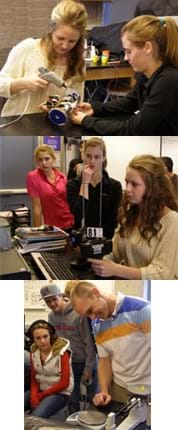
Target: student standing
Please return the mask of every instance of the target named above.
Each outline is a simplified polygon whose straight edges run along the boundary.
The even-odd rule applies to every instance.
[[[67,186],[67,196],[71,212],[73,213],[75,220],[75,228],[77,229],[82,227],[82,220],[85,216],[85,226],[94,227],[102,226],[104,236],[110,238],[113,236],[114,230],[117,224],[117,214],[119,205],[122,195],[122,187],[120,182],[110,177],[106,170],[107,161],[106,148],[103,139],[98,137],[94,137],[89,139],[84,143],[82,155],[83,161],[83,168],[81,174],[75,178],[68,181]]]
[[[80,317],[74,310],[71,305],[70,301],[66,302],[59,288],[56,285],[52,284],[42,287],[40,291],[41,297],[45,302],[51,311],[48,318],[49,322],[54,326],[58,335],[63,336],[70,341],[72,352],[72,367],[74,375],[74,389],[70,398],[69,407],[70,413],[77,412],[80,408],[80,384],[82,380],[89,386],[88,395],[90,402],[96,390],[96,352],[95,347],[88,323],[87,318]]]
[[[94,397],[93,401],[96,406],[105,406],[113,400],[119,402],[127,402],[133,395],[134,387],[143,386],[150,386],[151,382],[151,341],[150,337],[151,331],[151,311],[149,302],[140,298],[136,297],[125,296],[119,292],[117,294],[101,292],[94,284],[86,281],[80,281],[71,291],[71,302],[73,307],[79,315],[89,317],[92,321],[93,330],[99,357],[98,366],[98,374],[100,390]]]
[[[27,190],[31,198],[32,202],[33,221],[35,226],[40,226],[43,222],[50,225],[57,226],[67,231],[71,229],[74,223],[73,215],[71,214],[67,200],[67,196],[66,187],[67,179],[65,175],[57,169],[54,166],[56,158],[54,150],[49,146],[44,144],[37,147],[34,154],[34,157],[37,168],[29,172],[26,179],[27,186]]]

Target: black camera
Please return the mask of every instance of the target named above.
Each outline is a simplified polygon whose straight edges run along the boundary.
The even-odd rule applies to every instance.
[[[96,258],[100,259],[105,255],[111,252],[112,250],[112,239],[108,239],[104,237],[95,238],[91,237],[88,237],[88,231],[92,229],[96,231],[96,228],[82,228],[78,230],[73,230],[70,235],[70,241],[72,244],[74,248],[79,247],[80,249],[81,260],[86,260],[89,258]]]
[[[72,230],[72,232],[70,234],[70,241],[72,244],[74,248],[75,248],[80,245],[82,241],[86,236],[84,231],[85,230],[81,228],[81,229],[76,230]]]
[[[61,100],[58,96],[49,96],[48,101],[47,99],[46,105],[49,109],[48,116],[51,122],[56,125],[61,126],[65,124],[67,122],[68,118],[68,113],[72,111],[80,101],[80,95],[77,91],[72,89],[67,89],[64,96]]]

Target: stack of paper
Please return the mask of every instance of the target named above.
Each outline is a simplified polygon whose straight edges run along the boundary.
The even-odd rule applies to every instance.
[[[37,228],[32,227],[16,228],[16,234],[15,239],[20,246],[19,253],[23,254],[36,251],[42,251],[64,248],[66,244],[66,239],[69,235],[64,231],[57,227],[51,227],[51,229],[48,229],[49,226],[41,226]]]

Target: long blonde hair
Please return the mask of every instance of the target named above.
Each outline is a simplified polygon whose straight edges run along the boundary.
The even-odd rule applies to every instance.
[[[128,39],[134,45],[138,47],[143,47],[146,41],[154,41],[156,45],[158,58],[167,63],[178,67],[178,27],[174,19],[168,16],[161,18],[150,15],[143,15],[134,18],[124,25],[121,31],[121,37],[127,32]]]
[[[48,69],[53,69],[55,65],[55,61],[57,57],[57,55],[54,49],[51,36],[54,31],[61,25],[69,25],[71,28],[80,32],[80,37],[77,43],[72,49],[69,54],[67,62],[67,67],[66,71],[64,75],[64,80],[69,79],[77,74],[82,81],[84,78],[84,60],[83,56],[85,31],[86,29],[88,17],[85,6],[77,0],[62,0],[53,10],[51,15],[51,19],[52,19],[46,34],[45,34],[41,40],[41,46],[45,48],[47,53],[48,65]]]

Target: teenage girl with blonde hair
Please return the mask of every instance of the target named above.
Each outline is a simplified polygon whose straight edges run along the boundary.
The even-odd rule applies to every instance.
[[[27,190],[30,196],[32,204],[33,223],[35,226],[39,226],[43,223],[59,227],[69,232],[75,222],[72,214],[71,214],[67,200],[67,196],[66,187],[67,179],[65,175],[55,167],[56,156],[53,148],[48,145],[44,144],[37,147],[34,153],[34,160],[37,168],[29,172],[28,173],[26,179]]]
[[[178,42],[178,27],[173,19],[170,17],[159,18],[151,15],[144,15],[135,18],[124,25],[121,33],[123,48],[125,52],[125,60],[129,62],[135,72],[137,72],[136,83],[133,89],[129,92],[127,96],[105,103],[97,102],[91,104],[87,103],[81,104],[71,115],[72,121],[77,124],[82,124],[85,128],[93,130],[99,134],[108,135],[178,135]],[[118,115],[114,121],[108,118],[114,115]]]
[[[106,170],[107,161],[106,148],[105,144],[102,138],[98,137],[91,137],[84,143],[82,152],[83,166],[81,174],[75,178],[68,181],[67,186],[67,196],[70,208],[75,220],[75,228],[83,227],[83,215],[85,215],[85,226],[92,227],[102,227],[104,236],[108,238],[112,238],[114,230],[117,225],[117,214],[122,195],[122,187],[120,182],[110,177]]]
[[[40,106],[49,96],[58,95],[62,97],[64,94],[64,88],[59,88],[53,83],[48,82],[45,78],[39,76],[39,68],[43,67],[56,73],[57,77],[65,80],[68,86],[78,90],[82,100],[84,85],[84,62],[83,55],[85,31],[87,24],[87,13],[84,5],[78,1],[70,0],[62,0],[53,10],[51,16],[51,20],[46,33],[41,39],[28,38],[16,45],[11,51],[5,64],[0,73],[0,95],[8,99],[2,111],[2,116],[7,116],[20,114],[25,110],[25,114],[40,112]],[[28,97],[30,101],[27,103]]]

